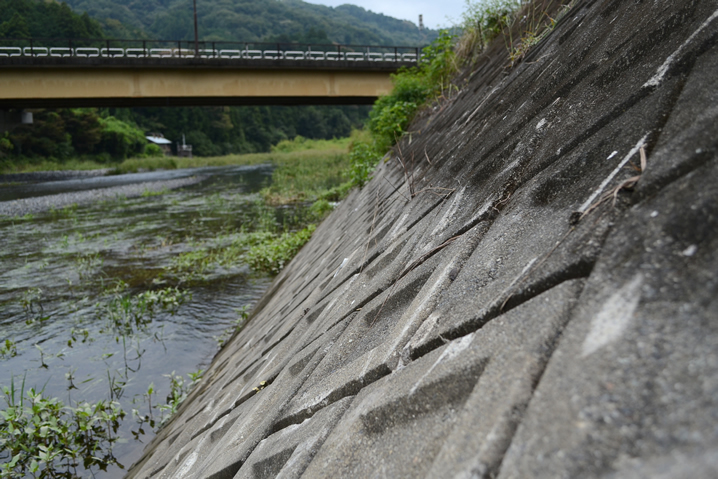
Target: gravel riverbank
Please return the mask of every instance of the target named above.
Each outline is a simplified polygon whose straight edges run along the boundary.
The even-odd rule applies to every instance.
[[[31,183],[51,181],[59,181],[71,179],[99,177],[109,175],[114,169],[112,168],[106,168],[94,170],[76,170],[48,171],[8,174],[0,175],[0,185],[4,184],[23,183]]]
[[[191,177],[156,181],[79,191],[0,202],[0,216],[6,216],[10,217],[41,213],[53,209],[58,209],[75,204],[82,205],[88,204],[98,201],[123,197],[128,198],[140,196],[147,191],[156,192],[165,189],[169,190],[196,184],[204,180],[205,176],[193,176]],[[49,176],[41,179],[47,181],[60,179],[56,176]],[[39,176],[34,176],[33,180],[27,181],[41,181]],[[0,182],[4,179],[14,175],[5,175],[0,178]],[[63,173],[67,172],[42,172],[50,174]],[[66,175],[63,179],[75,177]],[[27,175],[40,175],[35,172]],[[20,181],[16,179],[12,181]]]

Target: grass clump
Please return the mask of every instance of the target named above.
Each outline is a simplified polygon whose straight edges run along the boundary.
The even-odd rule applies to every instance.
[[[169,191],[166,187],[159,190],[154,191],[154,190],[145,189],[141,194],[141,197],[148,197],[161,196],[166,194],[170,192]]]
[[[274,274],[278,274],[285,265],[296,255],[303,245],[308,242],[316,228],[315,224],[310,224],[305,228],[295,233],[285,233],[271,240],[252,247],[248,252],[246,256],[246,261],[252,268]]]
[[[349,167],[348,149],[352,139],[348,138],[336,140],[308,140],[299,136],[293,140],[285,140],[272,148],[271,161],[276,167],[272,174],[272,183],[260,192],[268,205],[281,205],[315,200],[334,188],[337,195],[339,191],[348,192],[348,188],[341,189],[341,185],[347,182],[346,173]]]
[[[208,272],[215,268],[227,268],[240,262],[248,250],[252,247],[274,240],[276,236],[273,231],[261,231],[247,232],[241,231],[220,237],[209,243],[204,243],[197,246],[190,251],[184,252],[175,257],[166,269],[167,273],[177,278],[182,282],[192,282],[205,280]]]
[[[107,319],[114,329],[125,335],[129,335],[146,327],[153,319],[157,309],[174,314],[181,305],[191,300],[191,292],[169,287],[154,291],[147,291],[134,295],[128,295],[116,292],[108,303],[97,306],[97,315],[102,318]]]
[[[8,338],[4,342],[0,343],[0,359],[3,359],[15,357],[18,354],[16,342]]]
[[[204,371],[200,369],[196,372],[187,374],[189,381],[185,380],[183,376],[175,374],[175,371],[164,376],[168,378],[170,382],[170,391],[166,397],[166,403],[157,405],[162,417],[161,424],[166,424],[169,419],[176,413],[179,407],[184,401],[197,383],[199,382]]]
[[[457,56],[474,62],[495,39],[501,38],[508,53],[512,65],[524,57],[532,47],[538,43],[553,30],[557,23],[573,5],[574,1],[556,0],[485,0],[475,1],[467,0],[463,20],[462,29],[463,33],[456,46]]]

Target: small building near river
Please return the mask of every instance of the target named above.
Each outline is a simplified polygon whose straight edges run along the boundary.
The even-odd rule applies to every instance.
[[[165,156],[172,156],[172,148],[171,150],[172,141],[167,139],[160,133],[152,133],[148,136],[145,137],[149,142],[158,146],[161,148]]]

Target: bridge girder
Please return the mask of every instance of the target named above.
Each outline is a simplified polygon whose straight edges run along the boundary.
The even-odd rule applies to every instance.
[[[228,68],[220,64],[181,65],[163,64],[124,65],[59,64],[31,64],[16,62],[8,66],[7,61],[0,68],[0,109],[15,108],[180,106],[223,105],[310,105],[333,104],[372,104],[377,97],[391,92],[392,86],[390,75],[400,65],[338,65],[324,66],[313,63],[307,66],[296,64],[290,68],[267,64]]]

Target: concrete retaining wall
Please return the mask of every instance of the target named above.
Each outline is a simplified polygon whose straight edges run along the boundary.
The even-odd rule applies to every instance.
[[[422,115],[400,147],[406,173],[395,153],[381,165],[370,185],[350,195],[322,225],[296,259],[279,275],[248,324],[217,357],[200,386],[131,471],[130,477],[194,478],[341,477],[714,477],[718,476],[718,3],[712,0],[578,0],[554,31],[519,64],[507,69],[505,55],[480,61],[455,95]]]

